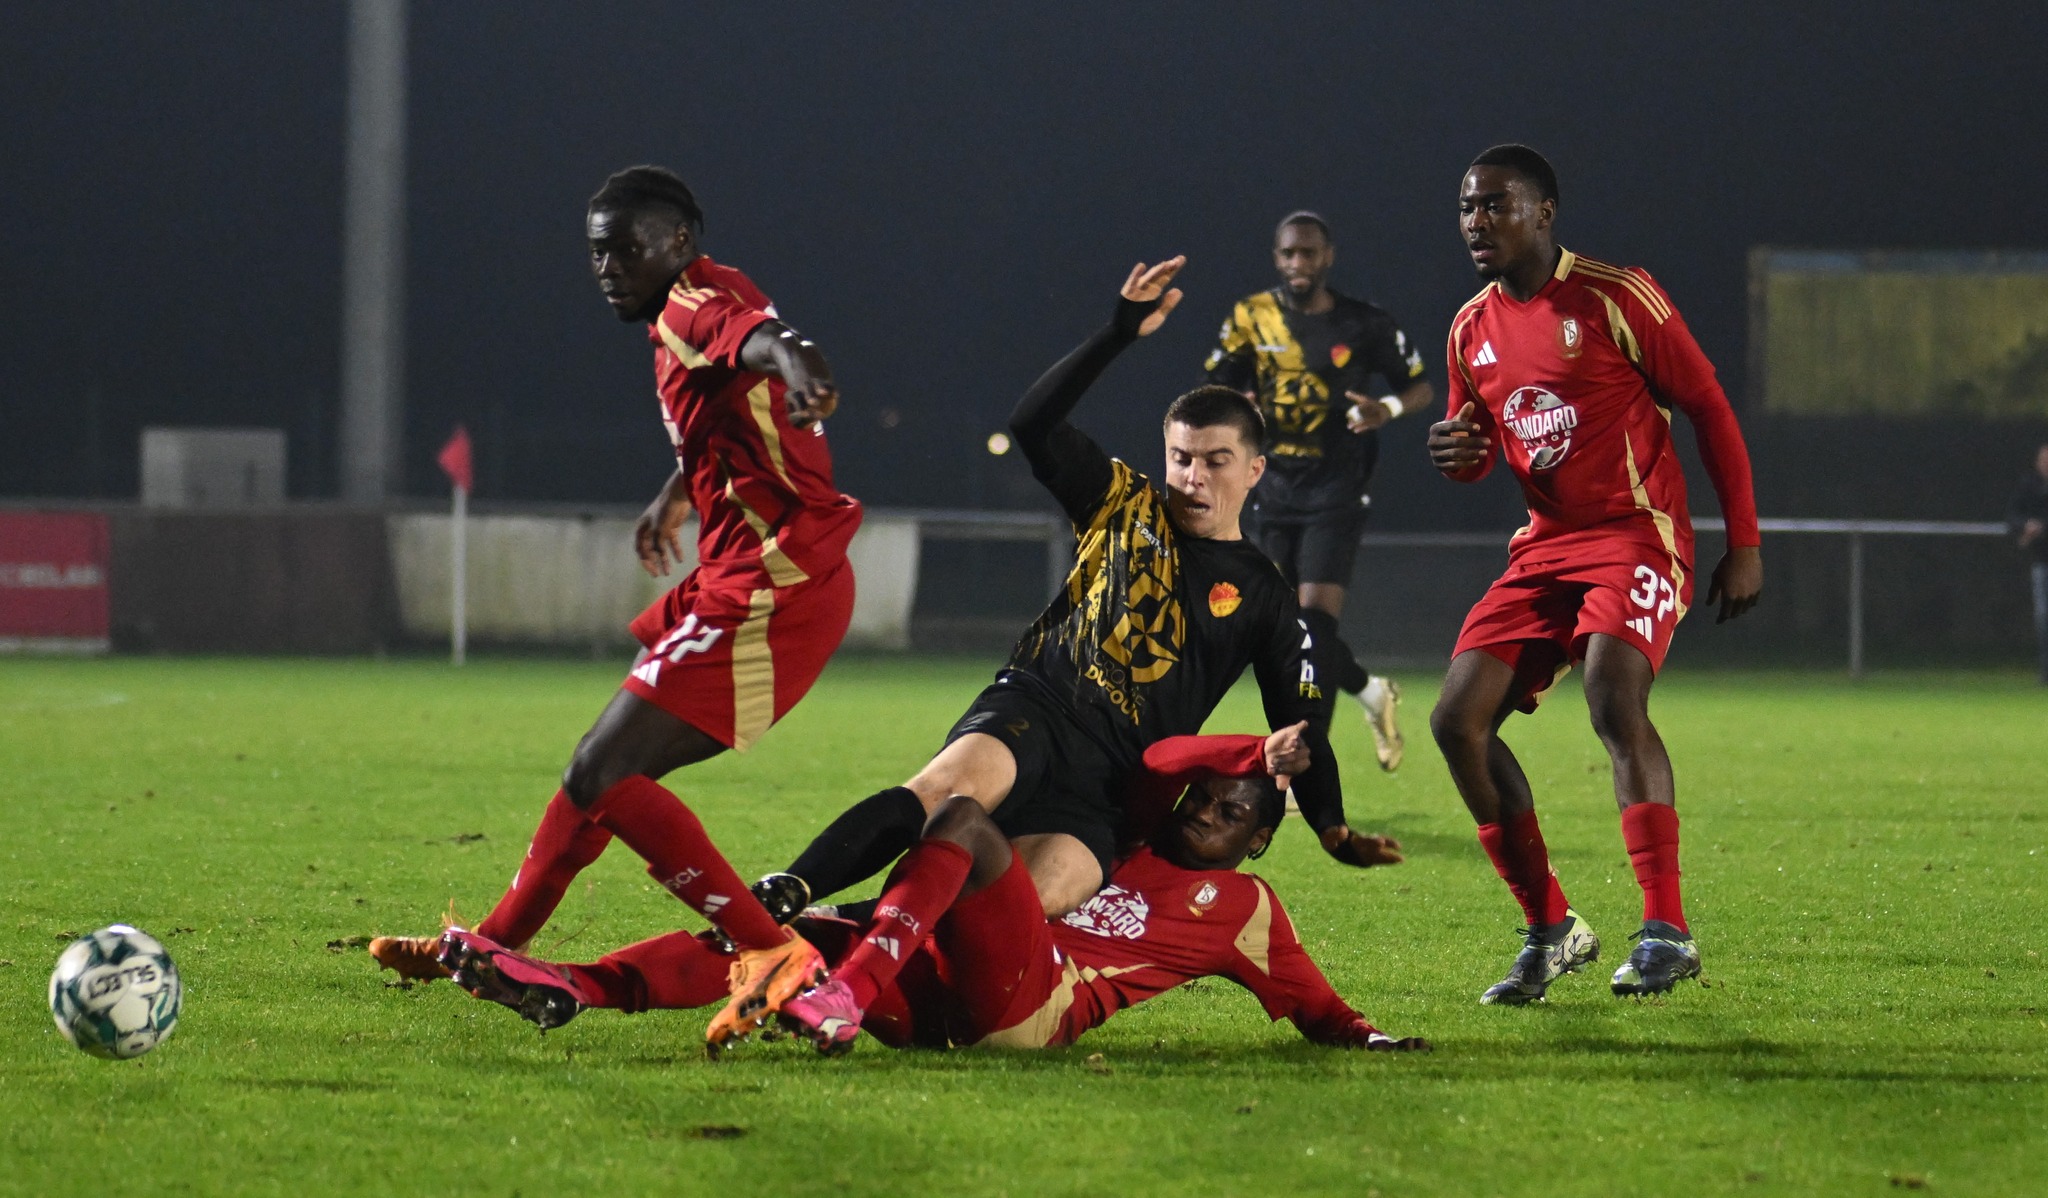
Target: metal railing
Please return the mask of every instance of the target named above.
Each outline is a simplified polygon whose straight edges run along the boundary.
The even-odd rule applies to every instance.
[[[1847,667],[1851,677],[1863,677],[1866,667],[1866,541],[1873,537],[2004,537],[2009,531],[2003,523],[1989,522],[1768,518],[1758,521],[1761,532],[1772,535],[1839,536],[1846,539],[1848,571],[1846,613]],[[1050,513],[921,509],[892,509],[890,514],[918,518],[923,536],[945,539],[1021,541],[1043,541],[1046,551],[1046,593],[1057,592],[1072,565],[1072,531],[1065,519]],[[1360,537],[1362,547],[1505,549],[1511,531],[1447,531],[1443,532],[1367,532]],[[1695,525],[1696,534],[1721,535],[1723,526],[1718,521]]]
[[[2008,535],[2006,524],[1994,522],[1913,521],[1820,519],[1759,519],[1760,531],[1768,534],[1839,535],[1847,538],[1848,566],[1847,633],[1848,671],[1853,678],[1861,678],[1865,671],[1865,539],[1875,536],[1935,536],[2002,537]],[[1718,527],[1703,528],[1695,523],[1695,531],[1721,532]]]

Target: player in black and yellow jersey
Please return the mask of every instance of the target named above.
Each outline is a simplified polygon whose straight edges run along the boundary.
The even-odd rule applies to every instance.
[[[1302,211],[1287,216],[1277,228],[1274,255],[1282,284],[1237,303],[1205,365],[1208,380],[1255,397],[1266,420],[1268,466],[1245,514],[1245,530],[1299,587],[1299,601],[1316,642],[1315,660],[1321,679],[1362,702],[1383,770],[1397,769],[1403,752],[1397,717],[1399,694],[1391,679],[1367,673],[1341,638],[1338,626],[1366,513],[1368,484],[1377,458],[1377,429],[1405,412],[1427,409],[1434,399],[1422,357],[1389,313],[1369,303],[1333,292],[1326,283],[1336,256],[1328,225],[1314,213]]]
[[[1337,765],[1322,731],[1328,715],[1294,592],[1271,561],[1239,532],[1240,509],[1264,467],[1262,421],[1254,405],[1228,387],[1204,386],[1176,399],[1165,414],[1165,487],[1108,455],[1066,419],[1085,391],[1126,346],[1157,329],[1181,297],[1168,286],[1185,261],[1179,258],[1130,272],[1113,320],[1050,370],[1019,402],[1010,421],[1015,441],[1073,523],[1078,563],[1060,593],[1020,639],[1007,665],[952,730],[942,751],[908,783],[864,799],[827,829],[784,875],[771,875],[760,887],[793,889],[789,901],[823,896],[879,872],[914,841],[928,813],[954,795],[974,798],[1015,842],[1050,915],[1072,910],[1098,890],[1107,876],[1122,814],[1119,798],[1149,744],[1197,730],[1247,666],[1253,667],[1273,729],[1308,722],[1309,762],[1292,783],[1302,811],[1332,856],[1359,867],[1400,861],[1397,842],[1351,832],[1344,821]]]

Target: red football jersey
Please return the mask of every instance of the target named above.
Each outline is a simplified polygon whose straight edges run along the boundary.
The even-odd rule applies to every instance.
[[[1068,1044],[1121,1010],[1197,978],[1220,975],[1252,991],[1272,1019],[1290,1018],[1308,1039],[1331,1044],[1362,1044],[1375,1029],[1336,994],[1297,938],[1286,913],[1271,887],[1257,876],[1233,870],[1189,870],[1165,861],[1148,848],[1137,848],[1115,866],[1105,887],[1075,912],[1050,924],[1066,982],[1038,1018],[1056,1021],[1050,1038],[1038,1043]],[[1264,774],[1263,736],[1181,736],[1158,741],[1145,752],[1145,773],[1127,799],[1136,832],[1169,812],[1186,786],[1207,775],[1240,776]]]
[[[825,573],[842,560],[861,517],[860,505],[833,486],[829,451],[820,426],[799,432],[788,424],[783,380],[743,369],[740,352],[751,332],[774,316],[772,303],[743,273],[700,255],[686,267],[648,336],[655,347],[655,376],[663,416],[700,523],[698,542],[700,586],[727,584],[752,588],[791,586]]]
[[[1467,303],[1454,320],[1448,342],[1448,411],[1454,416],[1470,400],[1492,446],[1486,461],[1457,478],[1469,482],[1485,475],[1503,453],[1522,486],[1531,519],[1512,544],[1516,550],[1538,540],[1563,546],[1587,538],[1627,538],[1661,546],[1690,569],[1694,553],[1683,472],[1669,431],[1672,409],[1683,411],[1695,427],[1701,458],[1719,497],[1731,547],[1760,544],[1749,461],[1739,426],[1710,364],[1670,301],[1645,271],[1613,266],[1564,251],[1551,278],[1529,302],[1516,301],[1496,281]]]

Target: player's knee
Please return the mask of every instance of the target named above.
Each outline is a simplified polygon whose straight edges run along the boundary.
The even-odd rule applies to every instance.
[[[1477,750],[1483,747],[1492,730],[1483,714],[1469,705],[1459,702],[1447,691],[1432,710],[1429,721],[1432,735],[1439,748],[1446,753]]]
[[[925,823],[922,834],[925,838],[946,840],[976,851],[981,843],[990,839],[1002,840],[1001,833],[985,810],[972,797],[955,795],[947,797],[932,810]]]
[[[1625,688],[1593,684],[1589,679],[1586,694],[1590,719],[1597,736],[1609,746],[1633,745],[1652,731],[1647,708],[1647,697]]]
[[[612,767],[600,752],[594,751],[588,739],[578,747],[562,776],[561,789],[579,809],[588,810],[595,805],[601,796],[630,774]]]

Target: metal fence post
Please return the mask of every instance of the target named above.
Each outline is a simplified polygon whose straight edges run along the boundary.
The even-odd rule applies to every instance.
[[[1848,625],[1849,647],[1849,673],[1853,679],[1861,679],[1864,673],[1864,650],[1865,646],[1864,603],[1865,545],[1861,529],[1852,529],[1848,534],[1849,564],[1849,602]]]

